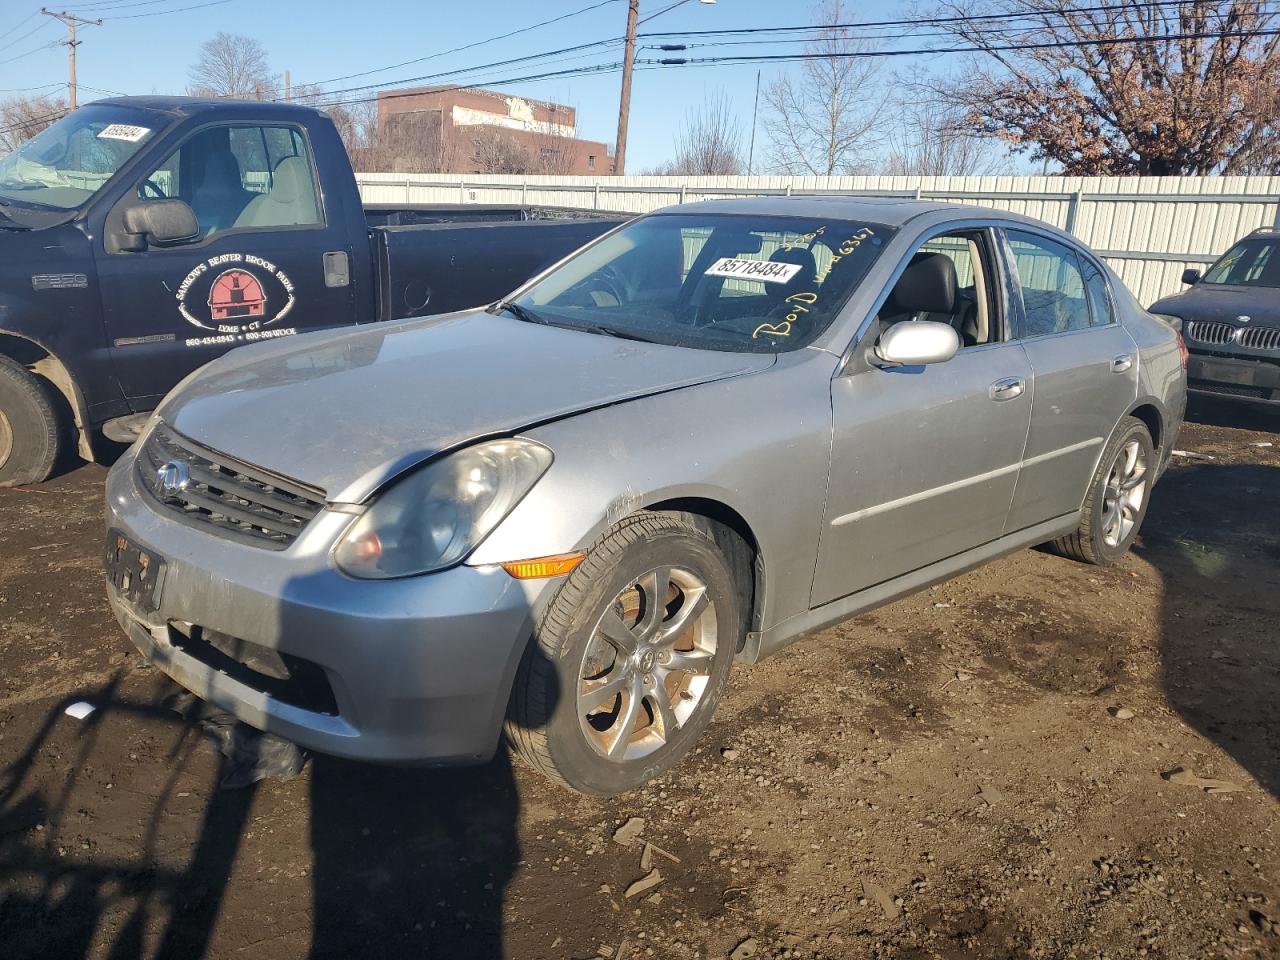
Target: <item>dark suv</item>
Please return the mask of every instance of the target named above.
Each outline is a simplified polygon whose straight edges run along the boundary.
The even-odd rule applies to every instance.
[[[1191,289],[1152,304],[1150,311],[1180,325],[1190,354],[1188,369],[1188,388],[1191,392],[1280,405],[1280,228],[1263,228],[1244,237],[1204,273],[1189,268],[1181,278]]]

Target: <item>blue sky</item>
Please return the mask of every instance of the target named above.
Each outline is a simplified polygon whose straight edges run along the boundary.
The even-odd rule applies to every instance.
[[[266,47],[276,71],[290,70],[295,83],[315,82],[423,57],[588,7],[597,0],[471,0],[380,0],[358,4],[345,0],[230,0],[191,10],[208,0],[70,0],[56,8],[108,19],[101,27],[81,28],[78,67],[82,103],[107,91],[131,93],[183,93],[189,68],[201,43],[220,30],[254,36]],[[757,69],[755,65],[638,70],[634,81],[628,164],[631,173],[670,158],[673,138],[688,108],[722,89],[736,105],[744,130],[749,126]],[[329,86],[333,88],[406,79],[620,36],[625,32],[626,0],[608,0],[596,10],[467,51]],[[17,89],[66,81],[66,47],[42,45],[66,38],[64,26],[38,14],[38,0],[0,0],[0,99]],[[639,28],[645,30],[691,30],[803,24],[810,20],[812,5],[808,0],[721,0],[710,6],[691,0]],[[614,73],[524,83],[500,88],[529,96],[560,101],[579,108],[579,135],[612,144],[615,139],[620,77]],[[863,0],[848,4],[846,18],[861,21],[907,15],[906,0]],[[621,59],[621,45],[595,49],[580,58],[513,71],[513,75]],[[641,0],[641,18],[670,6],[673,0]],[[696,53],[709,56],[731,51],[711,47]],[[777,68],[764,67],[765,82]],[[644,50],[639,57],[661,56]]]

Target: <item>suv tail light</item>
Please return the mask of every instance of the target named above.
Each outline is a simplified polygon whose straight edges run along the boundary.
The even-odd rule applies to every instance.
[[[1185,373],[1188,369],[1189,361],[1189,352],[1182,333],[1179,329],[1176,333],[1182,368]]]

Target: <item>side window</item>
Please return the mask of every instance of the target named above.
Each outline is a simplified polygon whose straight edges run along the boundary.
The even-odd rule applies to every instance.
[[[310,156],[302,132],[290,127],[238,126],[208,128],[194,135],[146,177],[137,190],[141,198],[177,198],[186,201],[195,212],[204,238],[236,229],[321,225],[323,221]]]
[[[1079,259],[1074,250],[1053,240],[1018,231],[1007,231],[1008,242],[1016,266],[1023,299],[1025,322],[1023,337],[1032,337],[1068,331],[1087,329],[1090,325],[1090,315],[1085,296],[1085,286]]]
[[[928,271],[931,260],[936,265],[939,257],[950,261],[950,268],[946,272],[955,275],[956,289],[952,313],[906,313],[900,303],[903,298],[892,292],[881,312],[881,321],[886,324],[908,320],[927,320],[950,324],[955,330],[965,348],[1000,341],[999,301],[995,295],[999,282],[993,270],[986,233],[967,231],[935,237],[922,244],[912,256],[907,269],[917,268]],[[912,274],[904,273],[898,284],[913,282]]]
[[[1105,326],[1114,322],[1114,313],[1106,281],[1098,267],[1089,258],[1081,257],[1086,291],[1090,310],[1092,326]]]

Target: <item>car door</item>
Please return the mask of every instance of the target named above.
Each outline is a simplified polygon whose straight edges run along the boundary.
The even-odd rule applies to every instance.
[[[1018,334],[1028,358],[1036,386],[1023,467],[1007,524],[1010,533],[1079,510],[1103,447],[1137,395],[1138,354],[1135,342],[1117,321],[1106,273],[1090,255],[1046,233],[1021,228],[1004,231],[1005,251],[1017,289]]]
[[[853,358],[850,369],[832,380],[833,438],[828,496],[811,600],[815,606],[891,579],[1000,537],[1016,485],[1030,418],[1033,389],[1031,371],[1021,345],[1009,336],[1007,289],[991,229],[975,228],[931,237],[898,271],[926,256],[949,256],[954,260],[962,295],[953,316],[929,314],[927,319],[952,323],[961,334],[963,346],[950,361],[918,367],[881,368]],[[881,326],[925,318],[893,316],[891,294],[876,321]]]
[[[344,267],[351,259],[350,239],[339,223],[327,223],[306,130],[290,124],[218,124],[195,131],[160,164],[143,175],[116,208],[148,199],[177,198],[192,206],[201,227],[196,241],[148,248],[141,251],[113,250],[109,237],[98,251],[101,296],[114,367],[122,389],[135,410],[148,410],[188,373],[231,348],[245,343],[353,322],[354,292]]]

